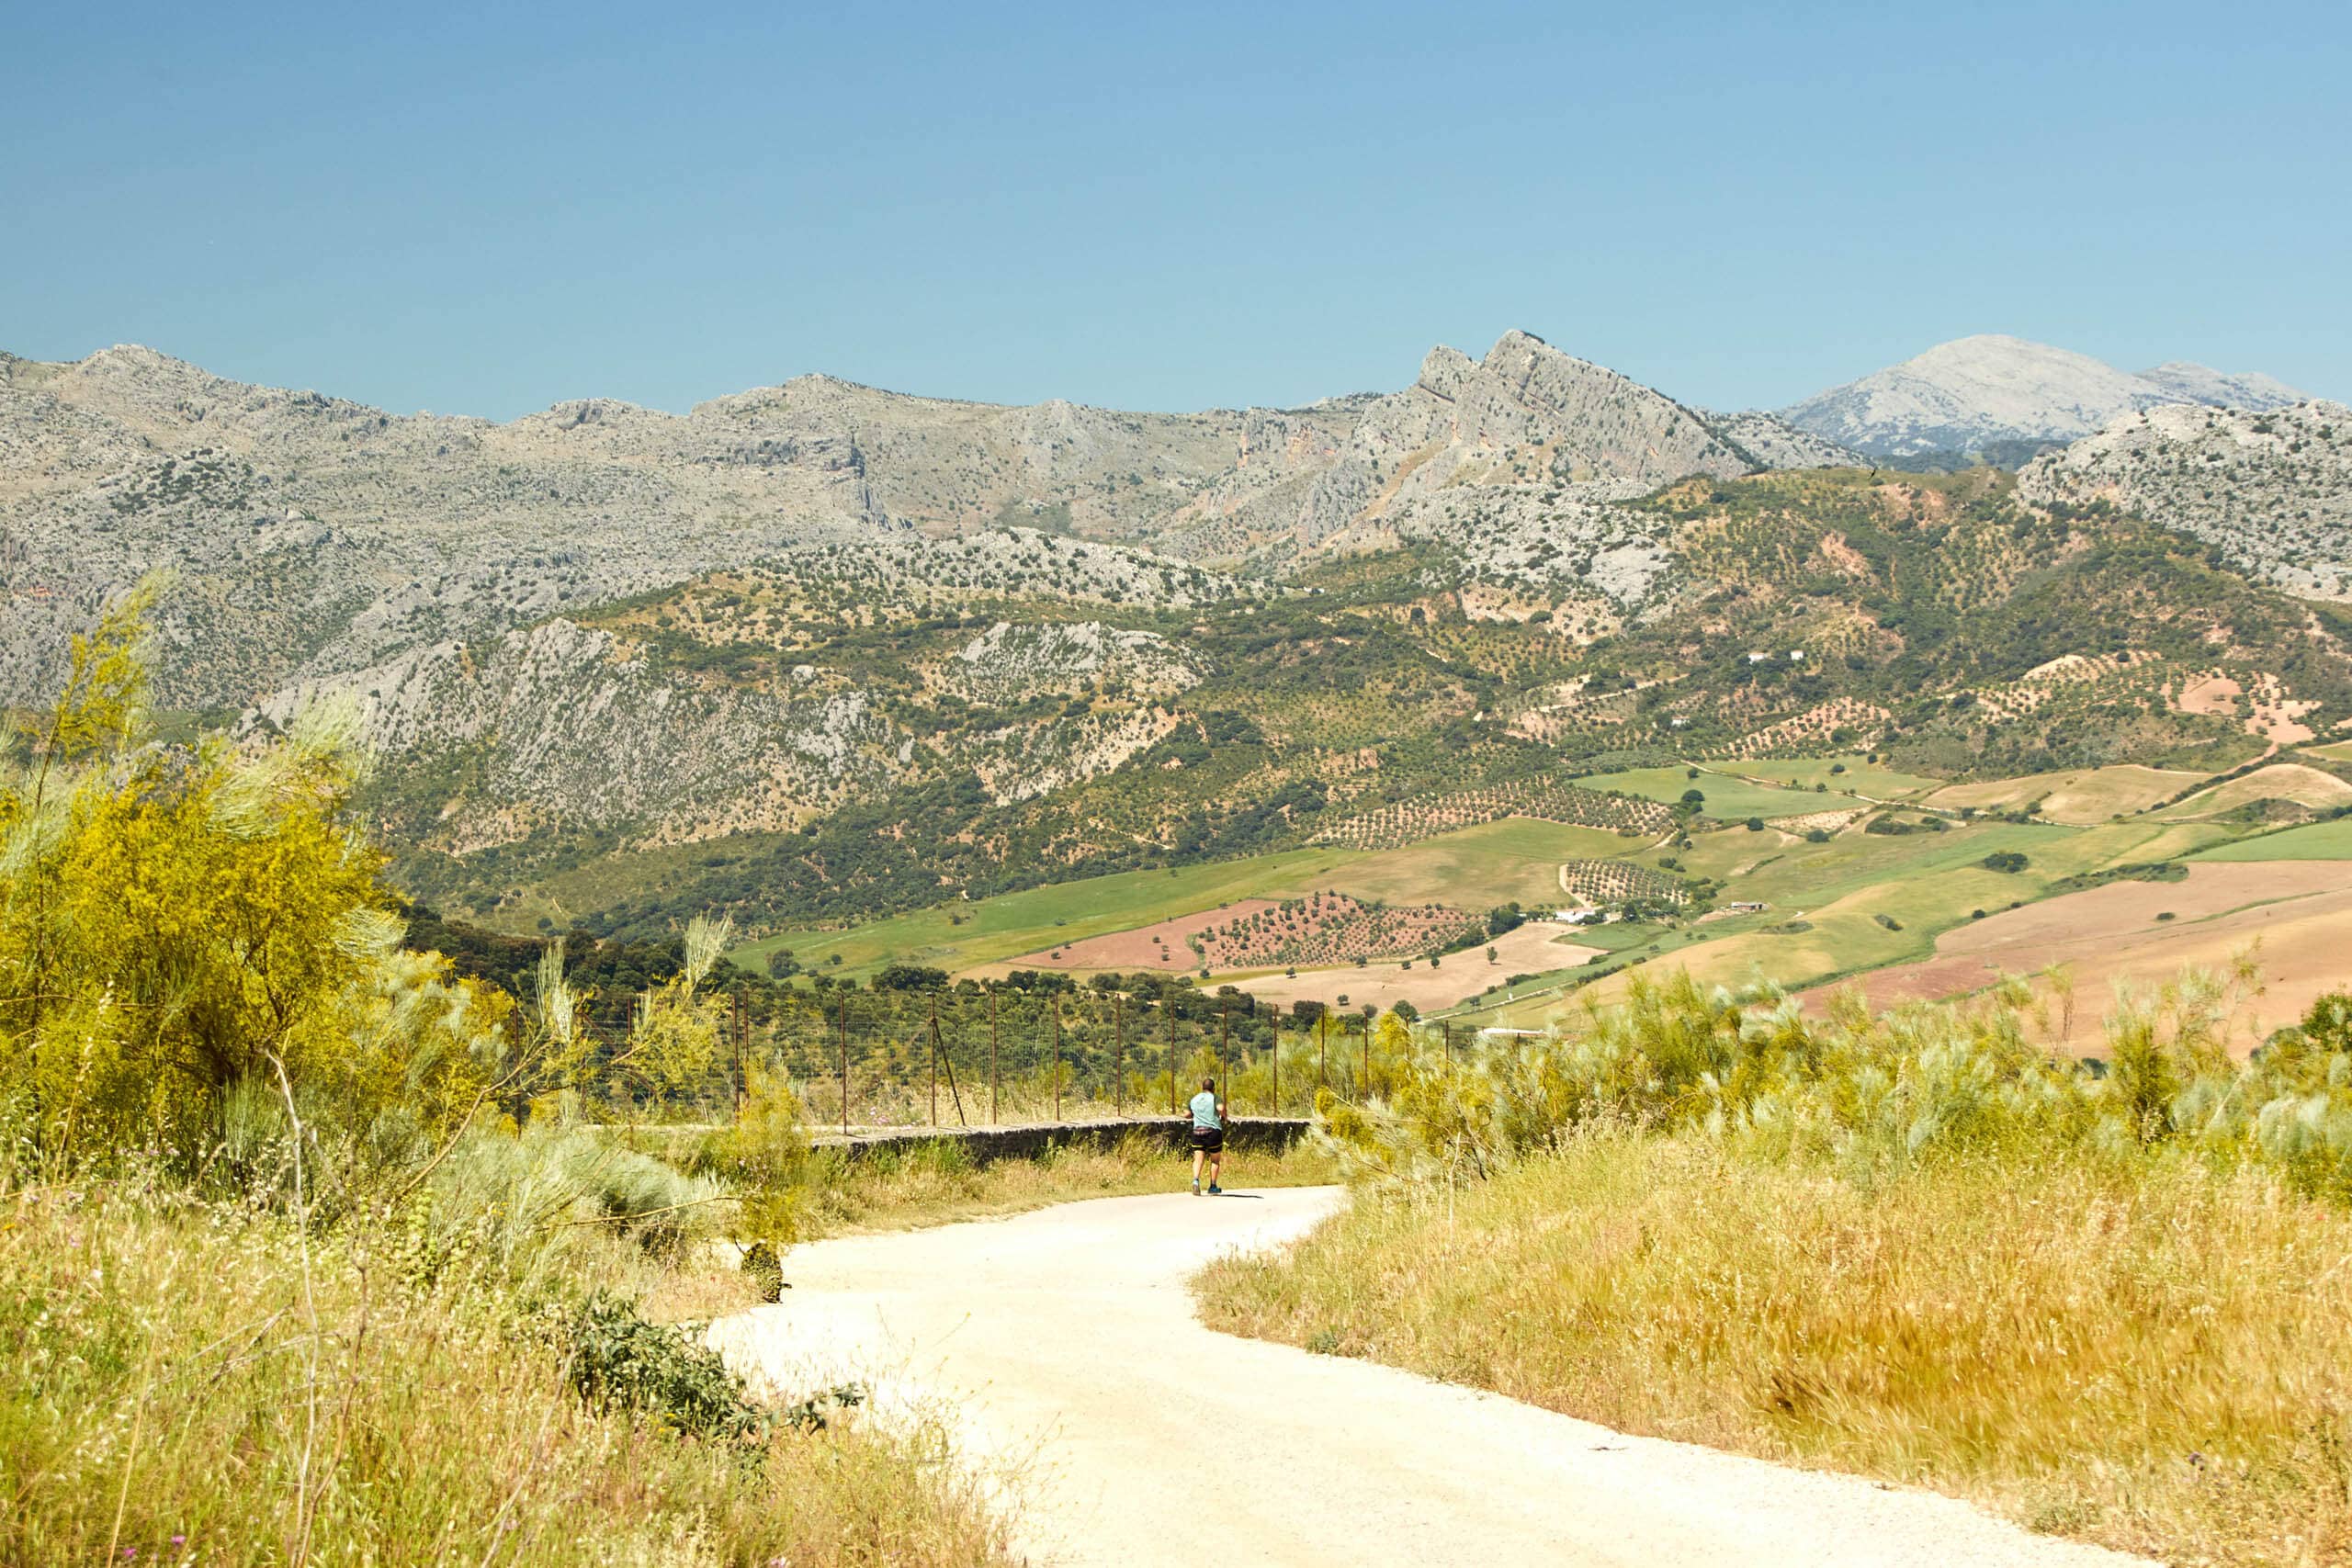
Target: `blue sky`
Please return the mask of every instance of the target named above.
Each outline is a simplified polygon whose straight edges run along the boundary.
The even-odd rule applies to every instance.
[[[1711,406],[1777,405],[1972,331],[2016,332],[2136,367],[2167,357],[2268,371],[2315,392],[2352,397],[2352,23],[2341,5],[1845,5],[650,7],[582,2],[561,7],[12,6],[10,91],[0,96],[0,348],[51,359],[138,340],[236,378],[320,389],[395,409],[510,415],[593,393],[670,408],[816,368],[903,390],[1017,402],[1050,396],[1154,410],[1286,401],[1404,384],[1433,342],[1479,352],[1511,325]]]

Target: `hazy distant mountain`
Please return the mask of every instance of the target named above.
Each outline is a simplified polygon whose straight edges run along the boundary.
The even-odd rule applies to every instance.
[[[2097,432],[2119,416],[2165,404],[2207,403],[2266,410],[2302,400],[2304,395],[2266,376],[2229,374],[2178,362],[2134,376],[2086,355],[2006,335],[1985,334],[1948,342],[1898,365],[1814,396],[1780,412],[1790,424],[1871,457],[1895,458],[2065,443]]]

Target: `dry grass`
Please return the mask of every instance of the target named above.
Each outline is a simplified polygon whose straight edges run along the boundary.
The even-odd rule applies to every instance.
[[[2032,1526],[2189,1562],[2310,1563],[2352,1562],[2352,1215],[2290,1194],[2258,1170],[2219,1176],[2187,1155],[2111,1161],[1934,1160],[1873,1181],[1848,1179],[1823,1166],[1737,1159],[1706,1140],[1589,1132],[1471,1188],[1374,1189],[1291,1255],[1220,1261],[1201,1282],[1212,1325],[1409,1367],[1634,1431],[1931,1486],[1974,1499]]]
[[[515,1337],[513,1315],[492,1291],[424,1282],[428,1262],[397,1235],[353,1230],[305,1247],[284,1220],[94,1184],[16,1186],[0,1200],[0,1560],[7,1562],[815,1564],[1003,1562],[1002,1530],[934,1432],[883,1433],[852,1425],[753,1447],[689,1439],[651,1420],[583,1406],[555,1355]]]

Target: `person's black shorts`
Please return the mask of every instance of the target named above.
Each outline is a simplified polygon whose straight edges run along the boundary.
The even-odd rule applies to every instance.
[[[1193,1152],[1209,1155],[1221,1154],[1224,1141],[1224,1131],[1220,1128],[1211,1128],[1195,1125],[1192,1132]]]

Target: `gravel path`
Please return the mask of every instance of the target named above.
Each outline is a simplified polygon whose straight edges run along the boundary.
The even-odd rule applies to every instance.
[[[947,1406],[976,1464],[1005,1480],[1023,1550],[1040,1563],[1170,1564],[1607,1564],[1773,1568],[1796,1564],[2123,1564],[2135,1559],[2028,1534],[1952,1499],[1640,1438],[1392,1369],[1214,1333],[1196,1322],[1184,1278],[1222,1249],[1274,1245],[1308,1228],[1342,1201],[1335,1189],[1277,1189],[1210,1200],[1174,1195],[1077,1202],[1004,1220],[816,1243],[788,1255],[786,1302],[725,1320],[713,1334],[736,1362],[790,1384],[854,1375],[875,1382],[882,1406],[925,1401]]]

